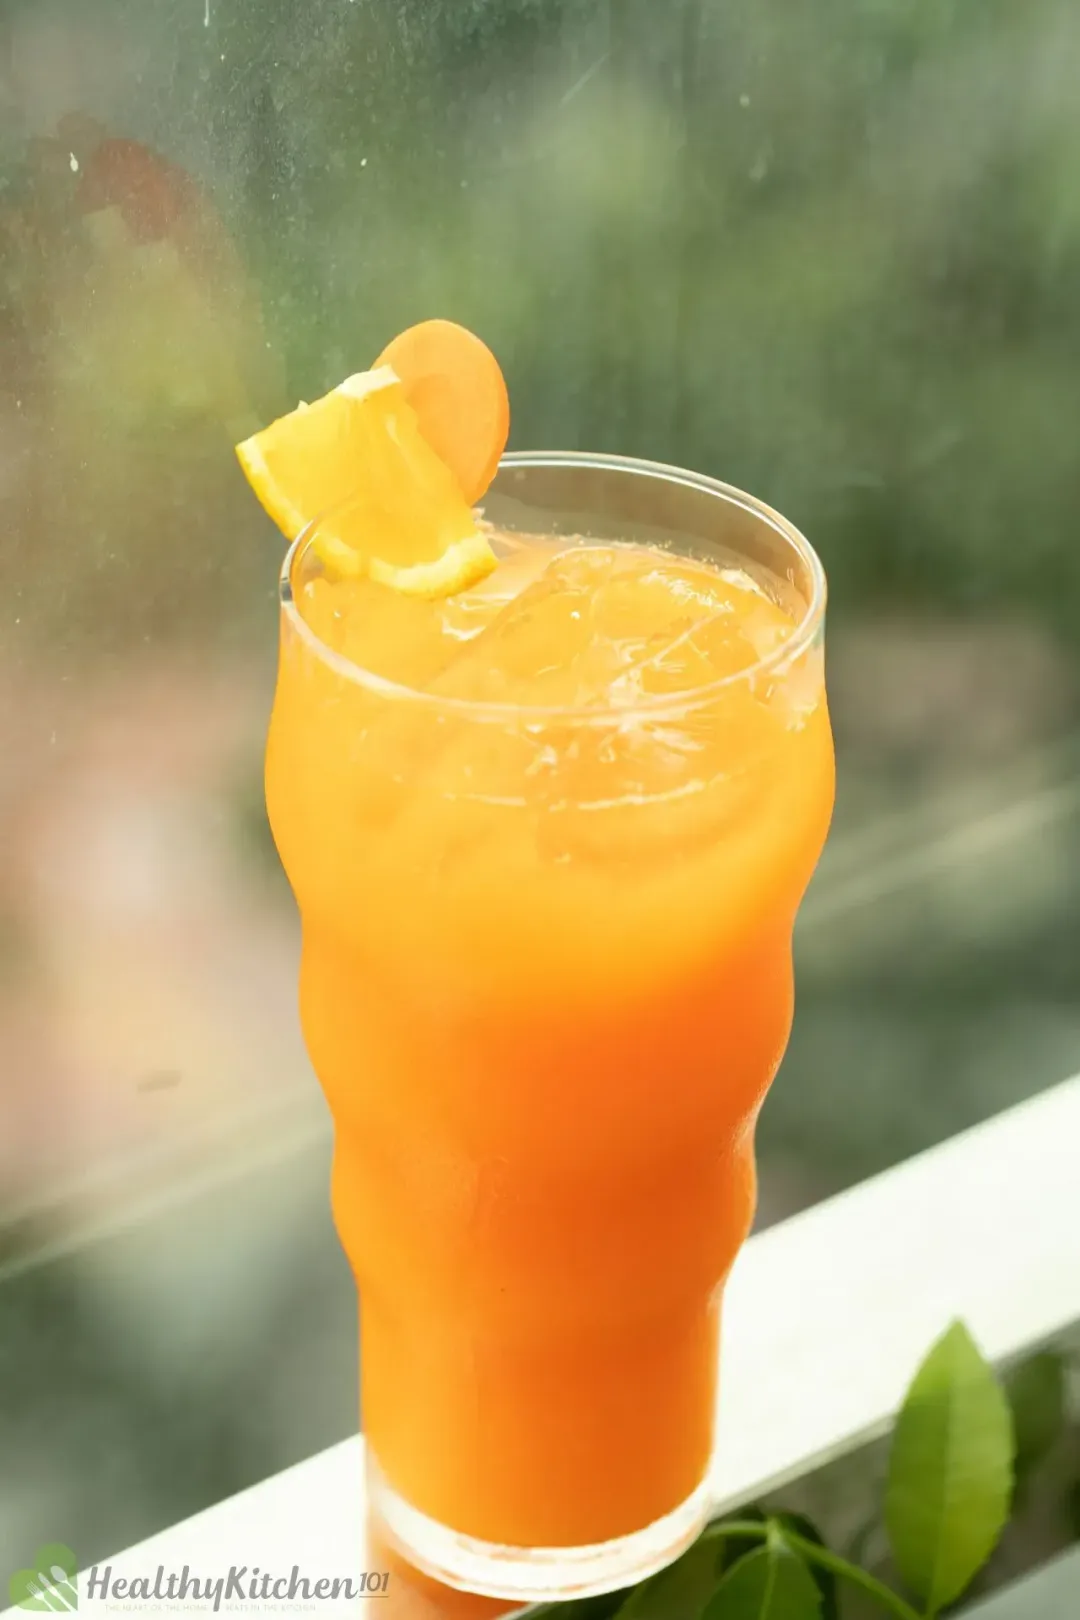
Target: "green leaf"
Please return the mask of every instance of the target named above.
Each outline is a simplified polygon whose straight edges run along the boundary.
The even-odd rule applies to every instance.
[[[705,1605],[717,1586],[720,1548],[715,1540],[704,1539],[697,1542],[673,1564],[632,1591],[617,1613],[617,1620],[699,1620]]]
[[[821,1598],[817,1587],[805,1564],[782,1544],[769,1543],[739,1559],[723,1578],[703,1613],[702,1620],[820,1620]]]
[[[1047,1455],[1063,1432],[1066,1419],[1066,1365],[1062,1355],[1051,1352],[1042,1352],[1027,1359],[1013,1370],[1006,1382],[1006,1391],[1012,1411],[1016,1445],[1016,1472],[1018,1477],[1029,1475]]]
[[[820,1595],[822,1620],[839,1620],[839,1603],[836,1578],[831,1571],[808,1565]],[[824,1538],[812,1520],[801,1514],[782,1512],[774,1516],[782,1530],[786,1530],[822,1548],[828,1547]]]
[[[894,1559],[904,1580],[925,1605],[928,1615],[936,1615],[963,1592],[992,1552],[1008,1519],[1012,1489],[1014,1444],[1010,1409],[1002,1388],[963,1324],[955,1323],[932,1349],[911,1385],[897,1422],[889,1463],[885,1519]]]

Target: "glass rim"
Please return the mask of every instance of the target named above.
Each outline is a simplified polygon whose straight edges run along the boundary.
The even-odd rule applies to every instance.
[[[325,665],[346,680],[384,698],[485,721],[556,721],[600,725],[681,714],[703,707],[724,690],[797,660],[817,639],[824,620],[827,597],[826,572],[815,550],[797,527],[762,500],[720,480],[671,465],[638,458],[577,451],[517,451],[502,456],[496,474],[512,469],[557,468],[608,471],[686,487],[736,505],[774,530],[801,557],[811,583],[811,595],[791,637],[747,667],[688,690],[645,698],[630,705],[546,705],[461,698],[425,691],[377,674],[330,648],[307,623],[296,602],[292,582],[293,568],[321,526],[345,501],[308,522],[288,547],[280,569],[278,595],[282,616]]]

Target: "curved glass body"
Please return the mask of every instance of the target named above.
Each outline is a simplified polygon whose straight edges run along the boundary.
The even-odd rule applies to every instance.
[[[283,574],[280,670],[267,754],[267,800],[274,835],[302,914],[301,1016],[309,1053],[335,1118],[333,1208],[362,1300],[362,1404],[375,1499],[392,1536],[415,1563],[449,1582],[512,1597],[564,1596],[618,1586],[667,1561],[696,1533],[707,1511],[723,1283],[750,1226],[755,1202],[754,1124],[789,1037],[793,1000],[791,945],[794,916],[825,839],[833,798],[833,759],[823,680],[824,577],[808,544],[770,509],[713,481],[637,462],[555,455],[507,458],[484,512],[508,544],[637,542],[750,576],[792,619],[791,638],[740,673],[633,705],[473,701],[453,679],[412,686],[351,662],[304,608],[319,568],[310,532],[294,545]],[[551,667],[570,656],[539,617],[514,617],[470,643],[462,658],[515,657],[516,637],[552,635]]]

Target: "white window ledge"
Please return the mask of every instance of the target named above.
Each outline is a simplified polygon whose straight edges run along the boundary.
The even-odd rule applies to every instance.
[[[1080,1076],[750,1240],[734,1271],[725,1306],[720,1444],[713,1486],[718,1509],[735,1505],[791,1479],[887,1428],[919,1359],[951,1319],[963,1316],[990,1358],[1003,1362],[1080,1322],[1080,1081]],[[366,1566],[362,1440],[354,1437],[112,1558],[113,1576],[153,1575],[158,1566],[214,1576],[242,1564],[287,1573],[295,1564],[308,1576],[351,1577]],[[311,1605],[322,1616],[337,1611],[332,1601]],[[82,1596],[81,1611],[99,1607]]]

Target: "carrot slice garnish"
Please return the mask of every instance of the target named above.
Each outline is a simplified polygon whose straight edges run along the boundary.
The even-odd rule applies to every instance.
[[[437,318],[414,326],[393,339],[375,363],[376,368],[389,365],[402,383],[406,399],[415,411],[423,437],[455,476],[467,501],[472,505],[485,493],[493,478],[509,434],[510,410],[506,384],[497,360],[482,340],[460,325]]]

